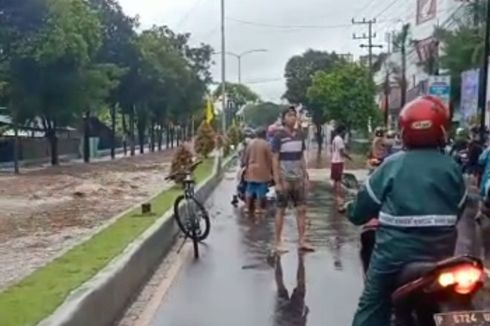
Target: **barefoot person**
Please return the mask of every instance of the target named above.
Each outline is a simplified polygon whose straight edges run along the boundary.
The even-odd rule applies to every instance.
[[[256,217],[262,215],[266,197],[268,190],[268,184],[272,179],[272,154],[270,145],[266,140],[266,130],[261,128],[256,133],[256,138],[251,141],[247,147],[244,161],[246,169],[245,179],[247,183],[246,196],[246,204],[251,214],[253,213],[251,209],[254,208]]]
[[[282,234],[284,223],[285,211],[290,200],[297,209],[297,224],[299,236],[299,248],[303,250],[313,250],[311,246],[306,243],[305,232],[306,207],[305,204],[305,184],[308,178],[304,156],[305,144],[303,136],[299,130],[295,129],[297,118],[297,114],[294,107],[290,107],[282,113],[282,119],[284,127],[276,132],[272,145],[274,178],[277,195],[276,231],[275,248],[278,253],[287,251],[282,247]]]
[[[337,209],[340,213],[344,211],[344,199],[342,189],[342,184],[341,184],[345,158],[351,160],[350,156],[346,153],[344,140],[343,138],[345,134],[345,128],[342,126],[338,126],[335,132],[335,136],[332,143],[331,170],[331,178],[334,183],[334,187],[336,199]]]

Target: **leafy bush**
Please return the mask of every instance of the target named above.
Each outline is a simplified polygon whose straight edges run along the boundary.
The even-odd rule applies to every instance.
[[[239,128],[236,126],[234,125],[230,127],[228,131],[228,139],[230,143],[230,145],[232,145],[236,148],[239,143],[240,143],[241,139],[241,132]]]
[[[193,161],[193,156],[190,150],[187,145],[183,145],[179,147],[172,160],[171,167],[171,174],[185,171],[192,165]],[[177,176],[174,181],[179,184],[183,182],[184,175],[180,176]]]

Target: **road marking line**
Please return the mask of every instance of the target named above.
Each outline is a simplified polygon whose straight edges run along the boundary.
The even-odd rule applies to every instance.
[[[166,294],[173,283],[178,273],[184,264],[186,260],[190,255],[191,250],[191,245],[188,243],[186,243],[179,254],[177,254],[176,261],[170,268],[164,277],[164,278],[158,286],[143,312],[142,312],[133,326],[150,326],[155,317],[160,306]]]

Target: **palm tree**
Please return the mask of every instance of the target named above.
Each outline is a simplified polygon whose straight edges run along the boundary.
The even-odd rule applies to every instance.
[[[393,43],[394,47],[400,51],[401,55],[401,67],[399,73],[395,72],[397,75],[397,80],[400,86],[401,94],[401,108],[405,105],[406,101],[407,85],[406,75],[407,55],[407,50],[411,43],[410,40],[410,24],[404,24],[400,32],[395,35]]]

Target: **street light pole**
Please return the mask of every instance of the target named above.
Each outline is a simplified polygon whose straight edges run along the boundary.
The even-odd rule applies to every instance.
[[[238,67],[238,83],[241,84],[242,78],[242,65],[241,67],[242,61],[242,57],[254,53],[262,52],[266,52],[269,50],[265,49],[252,49],[254,50],[250,50],[237,54],[233,52],[227,52],[223,51],[213,53],[215,54],[219,54],[223,55],[223,53],[234,57],[237,59]]]
[[[237,56],[238,64],[238,83],[241,84],[241,58],[242,58],[241,56]]]
[[[226,58],[225,35],[225,0],[221,0],[221,50],[222,72],[222,102],[222,132],[224,136],[226,132],[226,68]]]
[[[480,139],[483,140],[485,133],[485,123],[486,109],[487,89],[488,73],[490,45],[490,0],[487,0],[486,3],[485,37],[484,44],[484,52],[483,65],[480,78],[481,82],[479,96],[479,106],[481,110],[481,114],[480,119],[481,119],[480,126]]]

